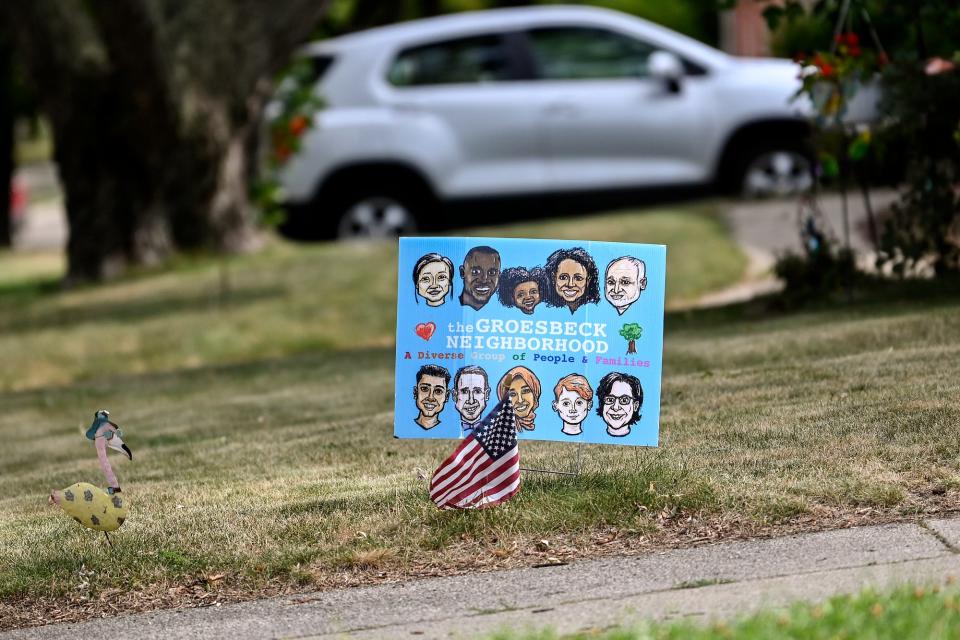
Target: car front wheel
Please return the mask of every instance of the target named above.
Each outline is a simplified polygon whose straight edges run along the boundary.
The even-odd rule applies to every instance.
[[[781,148],[758,149],[745,157],[741,174],[740,191],[743,196],[749,198],[758,198],[779,197],[796,195],[810,190],[814,184],[813,163],[809,154],[799,147],[785,146]]]

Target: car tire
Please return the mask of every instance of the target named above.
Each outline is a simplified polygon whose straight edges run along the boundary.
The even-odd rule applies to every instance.
[[[334,236],[340,240],[358,240],[396,237],[413,233],[417,230],[417,217],[422,208],[419,200],[399,191],[375,191],[377,192],[359,193],[345,199],[335,208],[337,221]]]
[[[333,224],[332,235],[341,240],[357,240],[395,237],[412,234],[436,218],[437,201],[427,186],[414,175],[382,173],[353,175],[347,180],[335,182],[326,193],[325,208],[330,214],[328,220]]]
[[[740,161],[734,174],[735,178],[732,190],[742,197],[751,199],[794,196],[808,191],[815,185],[815,165],[814,156],[809,145],[802,141],[784,140],[759,143],[745,147],[739,155]]]
[[[419,189],[414,185],[386,184],[362,187],[360,181],[352,179],[331,185],[317,196],[310,204],[297,207],[287,207],[287,218],[279,229],[282,235],[292,240],[311,241],[328,239],[355,240],[396,237],[415,233],[423,221],[428,220],[434,207],[434,201],[424,189]],[[379,182],[372,178],[369,182]]]

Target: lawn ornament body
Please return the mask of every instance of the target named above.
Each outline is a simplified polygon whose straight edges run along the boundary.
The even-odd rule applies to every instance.
[[[128,511],[125,498],[121,496],[121,490],[107,455],[108,447],[126,454],[132,461],[132,452],[122,440],[120,428],[109,420],[109,411],[99,410],[86,433],[87,438],[94,441],[101,469],[106,479],[107,486],[105,490],[85,482],[76,483],[62,490],[50,492],[50,501],[58,505],[79,523],[88,528],[104,532],[109,543],[107,532],[117,530],[126,519]]]

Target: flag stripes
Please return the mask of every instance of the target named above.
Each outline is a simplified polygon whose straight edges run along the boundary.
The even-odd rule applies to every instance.
[[[482,493],[491,493],[500,488],[500,483],[505,479],[510,479],[514,475],[519,479],[519,460],[517,455],[507,455],[495,462],[488,459],[472,474],[466,477],[464,482],[459,484],[452,490],[447,492],[441,497],[434,500],[440,507],[445,505],[443,503],[462,508],[474,499],[482,498]],[[500,475],[494,477],[492,476],[506,466],[506,470]],[[514,470],[511,463],[515,463],[517,468]]]
[[[430,484],[430,497],[440,509],[462,509],[494,506],[508,500],[520,489],[519,453],[516,435],[516,420],[510,400],[504,399],[435,471]]]

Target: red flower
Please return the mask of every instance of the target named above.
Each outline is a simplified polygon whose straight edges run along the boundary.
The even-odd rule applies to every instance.
[[[292,153],[291,148],[285,144],[281,144],[276,146],[274,152],[277,159],[282,162],[288,159]]]
[[[862,52],[859,46],[851,45],[848,49],[848,55],[851,57],[859,57]]]
[[[850,46],[855,47],[859,46],[859,38],[857,34],[852,32],[838,34],[835,38],[835,42],[842,45],[845,44]]]
[[[834,75],[834,70],[833,66],[827,63],[823,63],[820,67],[820,72],[822,76],[826,78]]]
[[[305,131],[308,125],[307,119],[302,115],[296,115],[289,122],[289,131],[297,137]]]

